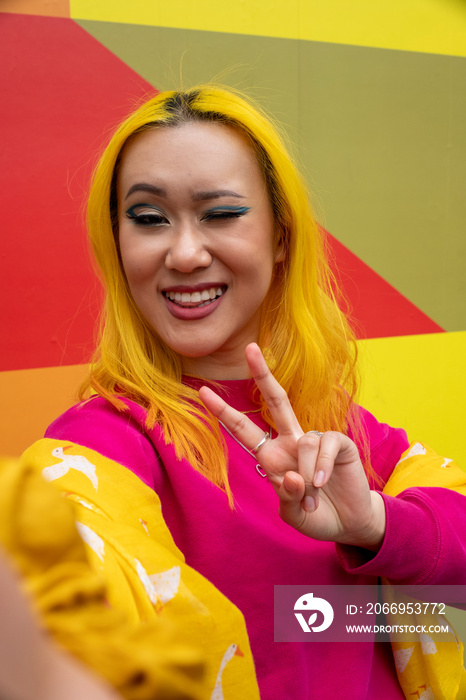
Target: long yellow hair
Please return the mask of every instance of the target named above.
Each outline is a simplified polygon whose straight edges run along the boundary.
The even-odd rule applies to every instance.
[[[93,390],[122,410],[126,408],[117,396],[127,396],[147,408],[147,427],[160,424],[167,443],[173,443],[178,458],[186,458],[192,466],[226,491],[231,502],[223,440],[216,419],[206,415],[195,390],[181,383],[181,358],[159,338],[140,313],[132,298],[119,257],[117,220],[116,179],[125,144],[135,134],[150,128],[175,126],[192,121],[207,121],[231,126],[249,139],[264,177],[274,214],[278,235],[285,251],[284,260],[276,264],[270,289],[263,304],[260,343],[276,378],[286,391],[303,430],[337,430],[346,433],[353,414],[351,409],[357,386],[355,341],[345,317],[336,303],[334,282],[327,263],[321,234],[312,214],[305,184],[290,156],[279,131],[259,108],[235,92],[218,87],[200,86],[186,91],[160,93],[138,108],[115,132],[95,171],[89,199],[87,217],[89,235],[106,291],[106,303],[101,324],[99,344],[87,379],[82,388],[81,398]],[[268,408],[258,396],[264,420],[273,425]]]

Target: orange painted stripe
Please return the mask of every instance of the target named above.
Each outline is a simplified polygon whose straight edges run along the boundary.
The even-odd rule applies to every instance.
[[[87,371],[87,365],[68,366],[0,372],[0,395],[2,399],[2,406],[0,426],[0,456],[18,456],[30,445],[43,436],[45,430],[55,418],[76,402],[76,392]]]
[[[2,0],[0,12],[23,14],[70,18],[70,0]]]

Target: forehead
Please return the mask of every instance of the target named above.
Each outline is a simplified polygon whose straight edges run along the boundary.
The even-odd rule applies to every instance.
[[[139,178],[183,182],[190,179],[200,186],[211,183],[217,186],[224,181],[228,181],[263,187],[264,181],[254,150],[248,138],[234,128],[217,123],[195,122],[174,126],[159,126],[147,129],[133,136],[124,148],[121,157],[118,177],[119,187]]]

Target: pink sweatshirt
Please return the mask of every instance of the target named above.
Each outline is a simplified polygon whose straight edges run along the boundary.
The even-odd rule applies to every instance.
[[[187,563],[206,577],[242,610],[246,620],[262,700],[393,700],[404,697],[397,681],[390,643],[274,643],[273,619],[274,585],[364,584],[373,586],[381,576],[403,584],[466,584],[466,538],[455,530],[454,523],[465,520],[466,499],[456,493],[439,488],[409,489],[395,498],[383,496],[387,515],[387,528],[383,545],[376,555],[358,548],[316,541],[299,533],[283,522],[278,515],[278,499],[268,480],[260,477],[255,469],[255,459],[226,434],[229,459],[229,477],[237,508],[231,510],[223,492],[198,473],[185,461],[177,461],[172,446],[166,445],[158,425],[148,432],[145,427],[145,409],[126,399],[129,411],[120,413],[99,396],[86,403],[73,407],[51,424],[45,437],[72,441],[95,450],[129,468],[159,495],[165,520],[177,545],[185,555]],[[371,414],[361,408],[361,418],[368,433],[372,466],[385,482],[408,444],[405,432],[377,422]],[[241,412],[257,410],[251,398],[252,380],[221,382],[226,400]],[[260,414],[251,412],[248,416],[265,430]],[[190,379],[190,384],[199,387],[205,382]]]

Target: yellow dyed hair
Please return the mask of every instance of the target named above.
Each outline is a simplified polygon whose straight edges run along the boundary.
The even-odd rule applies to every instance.
[[[88,378],[82,388],[82,398],[92,389],[121,410],[126,408],[117,395],[131,398],[146,408],[148,428],[160,424],[167,443],[173,443],[178,458],[186,458],[192,466],[226,491],[231,504],[224,444],[216,419],[206,415],[195,390],[182,384],[180,356],[162,341],[140,313],[132,298],[119,257],[117,221],[116,178],[124,146],[133,135],[149,128],[171,127],[194,121],[203,121],[231,126],[249,139],[264,177],[274,214],[278,234],[285,251],[284,261],[276,263],[271,285],[263,306],[259,343],[276,378],[286,391],[303,430],[337,430],[346,433],[353,413],[351,409],[356,390],[356,348],[353,335],[335,300],[334,282],[327,263],[321,234],[312,214],[305,184],[290,156],[277,129],[261,110],[236,92],[213,86],[201,86],[185,91],[160,93],[138,108],[115,132],[95,171],[89,198],[87,220],[90,239],[106,290],[106,303],[101,325],[100,340]],[[264,418],[272,426],[273,420],[263,400],[257,396]]]

